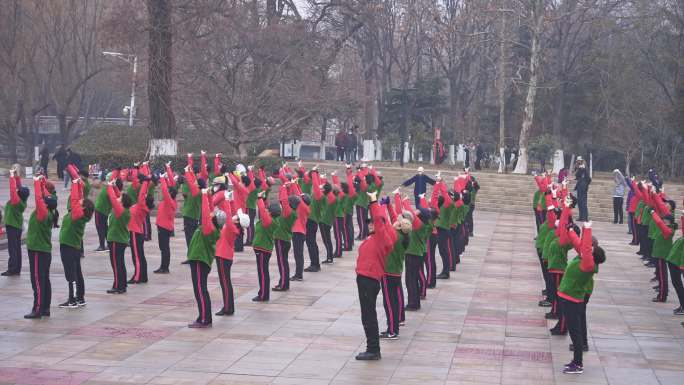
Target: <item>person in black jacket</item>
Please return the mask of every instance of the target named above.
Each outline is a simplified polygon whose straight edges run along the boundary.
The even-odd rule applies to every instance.
[[[51,159],[57,161],[57,173],[60,180],[64,180],[64,170],[68,164],[67,153],[64,147],[60,145],[57,149],[55,153]]]
[[[591,179],[589,172],[586,167],[586,162],[579,156],[576,165],[577,163],[577,170],[575,174],[576,183],[575,188],[577,195],[579,214],[578,221],[588,221],[588,208],[587,204],[588,196],[588,190]]]
[[[346,162],[349,164],[354,164],[356,160],[356,157],[358,146],[357,130],[358,126],[354,126],[353,130],[348,131],[346,138],[346,146],[345,150],[346,158]]]
[[[418,207],[420,200],[420,195],[426,193],[427,189],[427,184],[433,185],[435,184],[435,180],[424,174],[424,167],[418,167],[417,174],[412,177],[404,182],[403,181],[403,186],[408,187],[413,183],[414,187],[415,207]]]

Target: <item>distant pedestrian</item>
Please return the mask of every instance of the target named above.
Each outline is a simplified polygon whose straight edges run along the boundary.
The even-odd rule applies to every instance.
[[[48,177],[48,167],[50,158],[49,155],[49,150],[46,144],[42,143],[40,148],[39,155],[39,159],[40,165],[43,170],[43,174],[47,177]]]
[[[576,163],[577,165],[577,170],[575,176],[576,181],[575,190],[577,194],[579,213],[579,221],[588,221],[588,208],[587,204],[589,184],[591,183],[591,178],[586,167],[586,162],[579,156]]]
[[[615,186],[613,192],[613,201],[614,217],[613,224],[623,224],[623,205],[625,189],[625,179],[622,173],[617,169],[613,170]]]
[[[563,183],[563,182],[568,176],[568,170],[567,166],[564,166],[559,172],[558,174],[557,183]]]
[[[67,153],[65,147],[60,145],[58,146],[56,151],[51,160],[55,160],[57,163],[57,174],[59,179],[62,180],[64,179],[64,170],[68,164]]]
[[[346,144],[347,137],[344,131],[340,131],[336,134],[335,138],[335,142],[334,142],[336,149],[336,161],[344,161]]]
[[[358,126],[354,126],[353,130],[349,130],[346,136],[346,146],[345,151],[346,157],[346,161],[348,164],[352,164],[356,162],[356,158],[358,149],[358,139],[357,134]]]

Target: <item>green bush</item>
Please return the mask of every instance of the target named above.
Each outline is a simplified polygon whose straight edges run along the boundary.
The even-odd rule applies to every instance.
[[[546,161],[550,160],[554,153],[554,145],[552,137],[548,134],[544,134],[535,138],[529,143],[528,147],[528,151],[530,158],[536,160],[540,162],[542,168],[545,168]]]

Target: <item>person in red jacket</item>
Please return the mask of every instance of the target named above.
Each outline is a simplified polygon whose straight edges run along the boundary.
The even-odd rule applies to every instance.
[[[216,244],[215,258],[217,265],[219,280],[221,286],[223,301],[223,307],[214,315],[221,316],[228,316],[233,315],[235,310],[234,299],[234,293],[231,278],[231,268],[234,257],[235,238],[240,234],[240,227],[244,229],[249,226],[249,216],[238,209],[236,214],[232,216],[231,220],[226,222],[221,229],[219,238]],[[213,194],[217,198],[213,200],[218,210],[217,200],[225,202],[224,211],[227,215],[232,212],[231,202],[233,197],[233,193],[228,191],[220,191]]]
[[[310,206],[311,202],[311,198],[308,194],[300,193],[300,202],[296,210],[296,219],[292,228],[292,244],[295,263],[295,274],[289,279],[292,281],[303,281],[304,261],[304,247],[306,239],[307,223],[311,210]]]
[[[368,224],[369,235],[359,246],[356,268],[358,293],[361,310],[361,318],[366,338],[366,351],[356,355],[356,360],[377,360],[381,359],[379,337],[379,329],[376,310],[376,303],[380,288],[380,281],[384,275],[386,258],[394,243],[392,238],[395,233],[391,225],[384,215],[380,206],[377,201],[377,193],[367,193],[370,199],[369,205],[371,217]]]
[[[169,161],[165,166],[165,173],[160,176],[160,181],[163,198],[158,207],[156,219],[156,223],[158,230],[158,242],[161,254],[161,260],[160,267],[153,273],[162,274],[168,274],[170,262],[170,238],[174,236],[174,224],[177,207],[176,197],[177,193],[175,177]]]
[[[146,218],[153,205],[153,197],[147,194],[151,182],[151,178],[142,174],[139,174],[142,181],[142,186],[138,194],[137,201],[130,209],[131,218],[128,224],[128,228],[130,235],[130,245],[132,253],[132,259],[134,266],[134,274],[128,282],[130,284],[146,283],[148,279],[147,274],[147,264],[144,250],[145,234],[145,224]]]

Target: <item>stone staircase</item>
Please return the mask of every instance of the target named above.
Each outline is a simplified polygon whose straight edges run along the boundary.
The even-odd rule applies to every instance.
[[[480,184],[481,188],[477,198],[477,206],[478,210],[523,214],[532,214],[532,199],[536,185],[531,175],[506,174],[500,174],[487,171],[472,172]],[[613,205],[612,198],[614,182],[610,174],[596,173],[589,190],[589,215],[591,220],[600,221],[613,221]],[[385,182],[384,194],[390,192],[415,173],[418,165],[408,165],[404,169],[395,164],[381,164],[375,166],[381,173]],[[665,183],[665,190],[668,196],[678,202],[678,210],[684,193],[684,185]],[[345,166],[339,163],[327,162],[320,162],[318,167],[327,173],[336,169],[339,174],[344,172]],[[441,168],[443,178],[450,186],[453,182],[453,177],[457,175],[459,169],[447,165]],[[434,176],[438,169],[433,166],[424,166],[428,175]],[[408,195],[412,195],[412,189],[403,188],[402,192]],[[316,163],[304,162],[305,167],[309,168]],[[569,187],[571,191],[575,187],[572,181]]]

